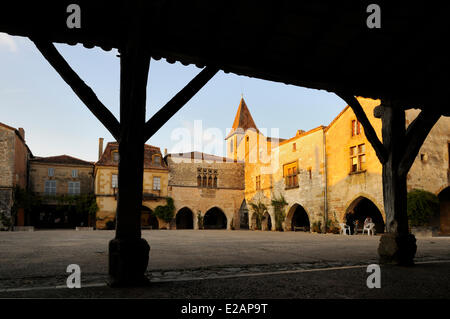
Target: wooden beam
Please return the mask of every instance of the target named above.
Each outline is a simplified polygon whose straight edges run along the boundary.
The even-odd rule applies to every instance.
[[[352,109],[356,116],[358,120],[362,125],[364,129],[364,133],[371,144],[375,151],[377,156],[382,164],[386,162],[388,157],[386,149],[382,143],[379,139],[375,131],[358,100],[352,95],[338,91],[334,93],[345,101]]]
[[[179,92],[155,114],[149,119],[145,125],[144,138],[144,143],[152,136],[178,111],[201,89],[219,70],[216,68],[207,66]]]
[[[120,124],[113,114],[103,105],[94,92],[77,74],[70,66],[57,50],[51,42],[38,40],[39,39],[31,39],[44,57],[63,79],[72,89],[74,92],[88,108],[113,136],[117,141],[119,138]]]
[[[436,112],[431,112],[426,110],[422,110],[419,114],[414,120],[408,127],[406,131],[405,144],[405,150],[401,159],[399,166],[398,174],[401,176],[406,176],[414,161],[420,149],[429,133],[435,124],[439,119],[441,115]]]

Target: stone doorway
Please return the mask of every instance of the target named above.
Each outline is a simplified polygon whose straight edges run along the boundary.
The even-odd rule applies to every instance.
[[[310,222],[309,217],[306,211],[303,207],[302,205],[296,204],[291,207],[291,208],[288,213],[286,218],[285,229],[287,230],[298,231],[302,231],[309,232],[310,230]]]
[[[225,215],[222,210],[216,207],[214,207],[207,211],[204,216],[204,229],[226,229],[227,227],[227,219]]]
[[[239,229],[249,229],[249,212],[246,201],[244,199],[240,207],[238,216],[239,216],[240,225]]]
[[[193,212],[188,208],[186,207],[179,210],[176,216],[176,229],[193,229]]]
[[[263,231],[271,231],[272,229],[272,223],[270,214],[266,212],[263,217],[263,219],[261,225]]]
[[[355,226],[354,222],[358,221],[358,231],[362,232],[364,222],[367,217],[371,218],[373,223],[375,223],[375,229],[376,233],[384,233],[385,225],[383,217],[380,211],[374,203],[370,200],[365,197],[357,197],[349,206],[346,211],[345,220],[346,220],[346,224],[350,226],[351,232],[353,235],[355,231]]]
[[[159,229],[159,224],[158,219],[154,216],[153,212],[150,208],[143,206],[142,205],[141,214],[141,228],[146,229]]]

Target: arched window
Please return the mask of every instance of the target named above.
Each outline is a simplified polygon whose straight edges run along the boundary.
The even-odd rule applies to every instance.
[[[213,186],[215,188],[217,188],[217,176],[214,177]]]
[[[205,175],[203,175],[202,183],[202,187],[207,187],[207,176]]]
[[[212,188],[212,178],[210,175],[208,178],[208,188]]]
[[[201,175],[198,175],[197,178],[197,186],[200,187],[202,186],[202,179]]]

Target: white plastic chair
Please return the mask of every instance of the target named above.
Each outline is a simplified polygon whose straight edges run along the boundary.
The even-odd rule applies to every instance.
[[[340,228],[340,232],[341,234],[350,235],[350,227],[344,223],[341,223],[339,224]]]
[[[364,232],[367,231],[367,234],[373,236],[374,234],[374,230],[375,224],[373,223],[367,223],[366,225],[365,223],[362,234],[364,235]]]

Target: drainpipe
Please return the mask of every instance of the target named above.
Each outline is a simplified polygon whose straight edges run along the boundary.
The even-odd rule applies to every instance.
[[[325,128],[323,128],[323,153],[324,173],[324,231],[326,234],[327,228],[328,215],[327,198],[327,166],[326,147],[326,141]]]

